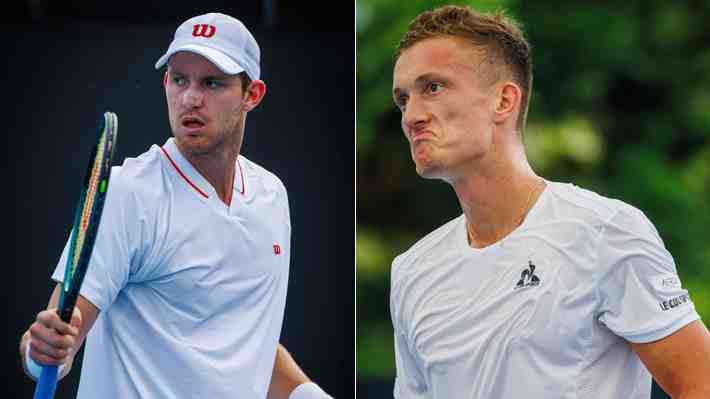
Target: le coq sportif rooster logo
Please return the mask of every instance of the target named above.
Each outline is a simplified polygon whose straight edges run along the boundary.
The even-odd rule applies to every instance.
[[[536,266],[529,260],[529,266],[522,271],[520,280],[516,283],[515,289],[519,289],[519,288],[539,286],[540,284],[540,280],[538,276],[534,274]]]

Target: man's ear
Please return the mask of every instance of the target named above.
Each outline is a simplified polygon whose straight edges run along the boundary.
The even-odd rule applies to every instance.
[[[266,87],[265,83],[261,80],[255,80],[250,82],[245,93],[244,106],[244,110],[248,112],[256,108],[260,103],[265,95],[266,91]]]
[[[164,88],[165,87],[167,87],[168,81],[168,74],[167,69],[164,74],[163,81]]]
[[[520,110],[522,95],[522,90],[517,84],[511,81],[507,81],[498,90],[497,102],[495,110],[494,122],[501,123],[511,118],[517,119],[517,116]]]

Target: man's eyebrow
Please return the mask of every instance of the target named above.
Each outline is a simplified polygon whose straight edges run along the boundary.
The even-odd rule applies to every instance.
[[[419,85],[423,83],[432,81],[441,80],[443,79],[443,76],[434,72],[429,72],[421,75],[416,78],[415,83],[417,85]]]
[[[226,81],[230,80],[231,76],[229,75],[205,75],[207,76],[202,76],[201,75],[200,80],[204,81],[209,80],[215,80]],[[185,76],[186,75],[179,70],[172,67],[168,69],[168,74],[171,75]]]
[[[171,75],[184,75],[179,70],[173,67],[169,67],[167,70],[168,74]]]
[[[218,80],[225,81],[229,80],[230,76],[228,75],[209,75],[201,77],[202,80]]]
[[[417,87],[421,86],[431,81],[435,81],[444,80],[445,78],[439,74],[432,72],[427,72],[417,77],[414,82],[414,86]],[[408,91],[400,87],[395,86],[392,91],[393,97],[397,98],[397,97],[402,95],[406,95]]]

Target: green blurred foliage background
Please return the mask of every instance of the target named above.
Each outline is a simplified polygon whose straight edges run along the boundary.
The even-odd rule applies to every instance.
[[[467,4],[485,12],[501,8],[521,23],[534,49],[534,87],[525,139],[529,158],[536,172],[551,180],[570,182],[637,206],[653,221],[674,258],[680,275],[706,325],[710,318],[710,112],[710,32],[707,22],[710,11],[710,2],[653,0],[639,1],[473,1],[465,2],[356,0],[357,55],[357,378],[394,377],[393,339],[389,313],[389,276],[391,260],[427,233],[461,213],[454,192],[444,183],[417,178],[406,141],[399,127],[400,116],[391,99],[392,55],[408,23],[421,11],[445,4]]]

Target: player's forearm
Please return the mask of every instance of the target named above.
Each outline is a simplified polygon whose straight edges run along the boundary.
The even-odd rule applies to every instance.
[[[58,284],[55,288],[50,299],[47,309],[38,313],[36,320],[22,336],[19,347],[24,372],[34,380],[38,379],[41,369],[41,365],[59,365],[59,380],[67,375],[71,369],[74,358],[89,330],[98,316],[98,309],[81,295],[78,298],[70,324],[63,322],[56,311],[62,285]]]
[[[290,394],[297,386],[310,381],[303,371],[302,371],[288,351],[279,343],[277,349],[276,356],[271,380],[268,393],[268,399],[288,399]]]
[[[692,382],[688,384],[689,386],[687,389],[676,394],[673,392],[668,392],[670,397],[674,399],[705,399],[710,398],[710,380],[701,376],[702,377],[695,378]]]
[[[707,387],[706,389],[689,392],[683,395],[678,397],[674,396],[671,398],[676,399],[705,399],[710,398],[710,387]]]

